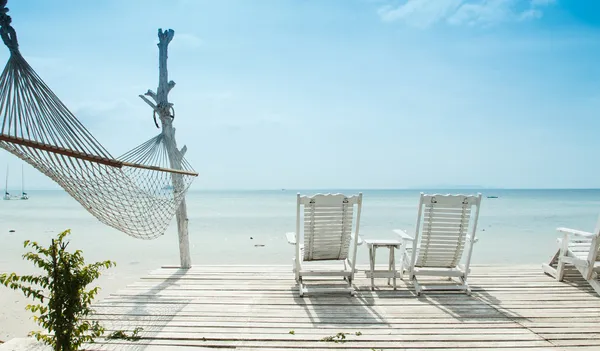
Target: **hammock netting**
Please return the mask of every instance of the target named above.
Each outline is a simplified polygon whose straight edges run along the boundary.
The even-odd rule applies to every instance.
[[[10,56],[0,78],[0,147],[17,156],[55,181],[88,211],[102,222],[136,238],[153,239],[165,233],[196,173],[176,148],[174,138],[162,133],[118,158],[114,158],[90,133],[40,78],[19,52],[16,34],[10,24],[10,17],[5,13],[9,10],[3,7],[0,13],[0,35],[10,50]],[[2,0],[0,5],[5,5],[6,0]]]

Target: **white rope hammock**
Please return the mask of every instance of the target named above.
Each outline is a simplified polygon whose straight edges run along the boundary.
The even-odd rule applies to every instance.
[[[168,226],[192,181],[197,174],[183,157],[183,153],[172,147],[175,139],[167,137],[162,133],[122,156],[115,159],[91,134],[48,87],[25,60],[19,51],[16,33],[10,24],[12,19],[7,15],[6,0],[0,0],[0,36],[10,51],[10,57],[0,77],[0,147],[17,156],[52,179],[62,187],[88,211],[102,222],[136,238],[153,239],[163,234]]]

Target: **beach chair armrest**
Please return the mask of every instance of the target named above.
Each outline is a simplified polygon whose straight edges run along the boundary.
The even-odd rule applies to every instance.
[[[362,245],[364,241],[363,240],[361,236],[359,234],[357,241],[357,245]]]
[[[294,232],[289,232],[285,234],[288,242],[289,244],[294,245],[296,244],[296,233]]]
[[[412,241],[415,239],[408,234],[407,234],[405,230],[400,229],[396,229],[392,231],[400,236],[402,240]]]
[[[557,231],[561,232],[565,234],[569,234],[579,236],[588,237],[592,237],[596,234],[592,233],[583,231],[567,228],[559,227],[561,228],[557,228]]]

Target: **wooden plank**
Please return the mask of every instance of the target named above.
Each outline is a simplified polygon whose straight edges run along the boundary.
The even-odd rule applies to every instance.
[[[315,341],[298,342],[288,341],[283,341],[245,340],[241,341],[235,340],[219,340],[201,339],[195,340],[181,339],[161,339],[157,338],[146,341],[145,340],[136,342],[135,345],[139,346],[146,345],[170,345],[193,346],[224,348],[222,347],[235,348],[246,347],[255,349],[268,348],[276,348],[287,349],[291,347],[295,348],[315,350],[336,349],[361,349],[368,348],[375,349],[438,348],[445,347],[466,350],[471,350],[475,348],[488,348],[493,347],[498,348],[521,347],[552,347],[552,344],[544,340],[524,341],[431,341],[405,341],[399,342],[391,341],[374,341],[366,340],[362,342],[355,341],[342,343]],[[100,340],[97,342],[105,345],[114,344],[126,344],[123,342],[104,342]]]
[[[481,334],[413,334],[409,335],[405,334],[371,334],[353,331],[344,335],[344,340],[349,344],[353,342],[363,343],[368,342],[394,342],[398,343],[433,342],[485,342],[490,343],[510,341],[514,342],[543,341],[541,337],[533,333]],[[277,334],[230,333],[223,333],[216,331],[202,333],[194,332],[168,331],[161,330],[155,331],[150,331],[144,330],[139,333],[140,337],[147,339],[205,340],[209,341],[254,342],[264,341],[265,342],[280,342],[287,341],[296,343],[301,342],[318,342],[327,337],[337,335],[338,331],[323,332],[319,334],[291,334],[288,332]]]
[[[285,328],[291,330],[311,329],[312,330],[353,328],[358,330],[375,329],[389,330],[403,326],[407,328],[411,327],[437,330],[436,328],[456,329],[471,328],[490,329],[508,326],[525,330],[527,329],[522,326],[508,319],[480,321],[482,320],[467,320],[457,323],[456,319],[444,320],[429,320],[413,321],[409,319],[401,321],[403,323],[409,323],[411,325],[395,323],[364,324],[359,322],[351,324],[343,323],[314,323],[309,321],[301,322],[290,321],[271,323],[273,322],[254,322],[250,324],[243,320],[229,321],[223,321],[216,319],[205,321],[196,320],[192,318],[186,319],[165,317],[161,319],[157,318],[146,318],[131,316],[110,316],[107,318],[101,318],[104,316],[97,316],[89,319],[101,321],[104,325],[108,325],[112,328],[133,330],[136,327],[140,326],[159,327],[165,325],[170,325],[182,327],[191,327],[214,328],[220,329],[227,328],[247,328],[250,326],[259,329]],[[479,327],[482,325],[486,327]]]
[[[149,276],[95,304],[96,314],[92,319],[100,321],[110,331],[143,327],[142,340],[134,344],[160,348],[167,345],[272,350],[344,349],[359,350],[383,349],[444,350],[542,350],[560,347],[581,351],[600,346],[600,301],[588,284],[577,275],[569,274],[566,282],[559,282],[545,275],[539,267],[524,266],[522,271],[516,266],[502,266],[476,267],[470,278],[473,295],[450,293],[429,293],[416,298],[410,284],[399,280],[399,291],[380,284],[377,291],[370,291],[370,281],[359,275],[355,280],[359,296],[329,295],[299,297],[290,267],[250,266],[196,266],[187,271],[166,267],[150,272]],[[344,344],[319,341],[325,336],[341,333],[347,333]],[[345,285],[342,280],[321,279],[311,282],[312,286]],[[110,341],[100,347],[130,347],[134,343]]]
[[[457,335],[484,334],[493,334],[532,335],[533,333],[520,326],[516,325],[510,328],[499,327],[498,325],[483,330],[477,326],[471,326],[460,328],[453,326],[449,328],[416,328],[412,329],[408,328],[349,328],[331,327],[315,329],[316,328],[282,328],[278,326],[267,328],[256,327],[255,325],[245,327],[185,326],[163,323],[162,325],[156,324],[147,324],[139,325],[146,331],[176,332],[195,333],[207,333],[236,334],[240,333],[272,335],[290,334],[291,331],[296,335],[331,335],[332,331],[354,334],[359,331],[365,338],[374,335],[442,335],[448,334]],[[111,323],[104,323],[106,330],[110,331],[114,330]],[[118,328],[118,321],[114,323]]]

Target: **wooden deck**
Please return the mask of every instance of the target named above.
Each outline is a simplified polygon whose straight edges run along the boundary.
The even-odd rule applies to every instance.
[[[143,327],[139,341],[101,340],[90,348],[102,350],[154,350],[214,348],[227,348],[239,350],[323,349],[376,350],[384,349],[437,350],[600,350],[600,298],[574,271],[569,273],[565,282],[559,283],[543,273],[540,265],[518,266],[475,266],[469,280],[473,290],[472,296],[454,293],[429,293],[417,298],[408,284],[399,280],[399,290],[393,291],[382,278],[375,281],[380,285],[375,291],[370,291],[370,282],[361,271],[357,275],[358,296],[329,295],[298,297],[290,265],[285,267],[249,266],[196,266],[187,271],[166,267],[154,271],[138,282],[96,304],[96,319],[104,324],[108,332],[123,330],[130,332],[137,327]],[[343,334],[343,342],[335,342]]]

